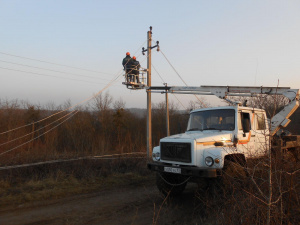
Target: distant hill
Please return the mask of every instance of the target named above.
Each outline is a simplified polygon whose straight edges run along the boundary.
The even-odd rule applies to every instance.
[[[140,118],[145,117],[147,113],[147,109],[135,108],[126,108],[126,110],[127,110],[131,113],[135,115]],[[179,110],[176,112],[179,112],[181,114],[187,114],[186,110]]]
[[[141,118],[146,116],[147,110],[148,109],[134,108],[128,108],[125,110],[127,110],[131,113],[135,115],[137,116],[135,117]]]

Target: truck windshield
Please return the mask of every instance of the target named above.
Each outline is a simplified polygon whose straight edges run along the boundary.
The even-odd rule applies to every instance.
[[[235,110],[233,109],[220,109],[216,110],[210,110],[195,112],[190,114],[190,116],[188,124],[187,131],[199,130],[203,131],[204,130],[234,130],[235,128]]]

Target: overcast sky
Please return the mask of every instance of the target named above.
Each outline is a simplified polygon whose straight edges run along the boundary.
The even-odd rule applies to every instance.
[[[296,0],[279,1],[275,0],[265,1],[258,0],[240,1],[209,1],[205,0],[185,1],[168,0],[160,1],[129,1],[119,0],[115,1],[43,0],[1,0],[0,5],[0,78],[0,98],[27,100],[33,103],[45,104],[49,102],[60,104],[67,100],[75,104],[102,90],[115,76],[121,74],[122,68],[121,62],[127,51],[135,54],[143,67],[147,66],[146,56],[141,55],[141,48],[146,46],[147,33],[149,26],[153,26],[153,41],[160,41],[160,48],[187,84],[191,86],[209,85],[276,86],[279,78],[279,85],[300,89],[300,28],[300,1]],[[160,52],[153,51],[152,58],[153,65],[160,75],[152,68],[152,85],[162,85],[164,81],[170,86],[183,86],[184,84]],[[116,101],[120,99],[126,102],[126,107],[146,108],[146,97],[145,90],[131,91],[122,85],[123,77],[107,89]],[[153,102],[163,101],[165,96],[153,93]],[[187,96],[178,96],[183,105],[188,106]],[[180,105],[176,98],[170,96],[170,101]],[[214,104],[219,104],[218,101],[210,101]]]

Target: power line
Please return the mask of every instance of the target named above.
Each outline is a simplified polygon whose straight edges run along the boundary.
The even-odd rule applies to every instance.
[[[17,168],[21,168],[25,167],[41,165],[57,163],[63,162],[67,162],[83,160],[91,159],[96,160],[115,159],[119,159],[123,156],[126,156],[128,157],[124,157],[124,159],[134,159],[138,158],[141,159],[145,159],[145,156],[137,156],[139,157],[128,156],[129,155],[144,155],[147,153],[143,152],[134,152],[130,153],[114,154],[110,155],[94,156],[88,156],[75,158],[67,159],[61,159],[46,161],[37,162],[33,163],[29,163],[25,164],[8,166],[0,167],[0,170],[5,170]],[[119,158],[111,158],[114,157],[116,156]]]
[[[14,69],[2,67],[0,67],[0,69],[10,70],[11,71],[20,72],[32,74],[41,76],[52,77],[62,79],[77,81],[89,83],[96,84],[104,84],[102,83],[97,83],[90,81],[76,79],[63,77],[52,75],[44,74],[33,72],[26,71]]]
[[[171,63],[162,51],[161,49],[160,51],[169,64],[173,69],[182,81],[187,87],[188,85],[187,84],[180,75]]]
[[[173,69],[176,73],[186,86],[188,86],[187,84],[180,75],[171,63],[167,58],[163,52],[162,51],[161,49],[160,51],[169,64]],[[194,95],[201,104],[205,107],[207,107],[205,103],[203,101],[202,102],[198,96]]]
[[[4,143],[1,143],[0,146],[2,146],[6,144],[10,143],[25,137],[35,133],[51,125],[64,118],[68,116],[74,112],[76,110],[74,110],[69,113],[50,123],[45,126],[42,127],[34,131],[19,137],[12,140],[8,141]]]
[[[161,79],[163,83],[166,83],[160,74],[156,69],[153,64],[154,63],[151,64],[154,69]]]
[[[60,73],[64,74],[68,74],[71,75],[84,77],[96,79],[100,79],[105,80],[105,79],[93,76],[90,76],[77,74],[66,72],[60,71],[49,69],[38,67],[28,65],[24,64],[17,63],[11,62],[0,60],[0,62],[8,63],[11,64],[18,65],[22,66],[27,67],[38,69],[40,69],[48,71]]]
[[[181,105],[181,106],[187,110],[189,109],[183,105],[183,104],[178,98],[175,94],[171,95],[174,96]]]
[[[160,74],[154,66],[152,62],[152,66],[161,79],[163,83],[166,83]],[[177,97],[174,93],[173,95],[176,99],[181,105],[182,107],[187,109],[183,104]]]
[[[96,73],[101,73],[109,75],[114,75],[109,73],[104,72],[96,71],[82,68],[70,66],[57,63],[50,62],[42,60],[30,58],[29,57],[25,57],[11,54],[2,52],[0,52],[0,54],[11,56],[24,59],[35,61],[39,62],[46,63],[54,65],[62,66],[70,68],[82,70],[91,72]]]
[[[57,125],[53,127],[47,131],[40,135],[28,141],[17,146],[13,148],[8,150],[1,153],[0,152],[0,156],[1,156],[18,148],[24,145],[29,143],[34,140],[35,140],[40,137],[51,131],[65,122],[74,116],[74,115],[78,113],[78,110],[76,111],[66,119]]]

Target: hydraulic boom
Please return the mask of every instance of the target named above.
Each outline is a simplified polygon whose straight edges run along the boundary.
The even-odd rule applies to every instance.
[[[169,93],[180,94],[208,95],[214,95],[221,99],[225,99],[229,96],[235,96],[254,97],[262,94],[267,95],[282,95],[288,98],[290,102],[284,108],[271,119],[270,130],[270,135],[272,136],[282,127],[286,127],[290,122],[289,118],[296,110],[299,106],[299,89],[291,89],[288,87],[278,87],[240,86],[190,86],[181,86],[159,87],[154,87],[147,88],[153,92],[161,90],[164,90]]]

